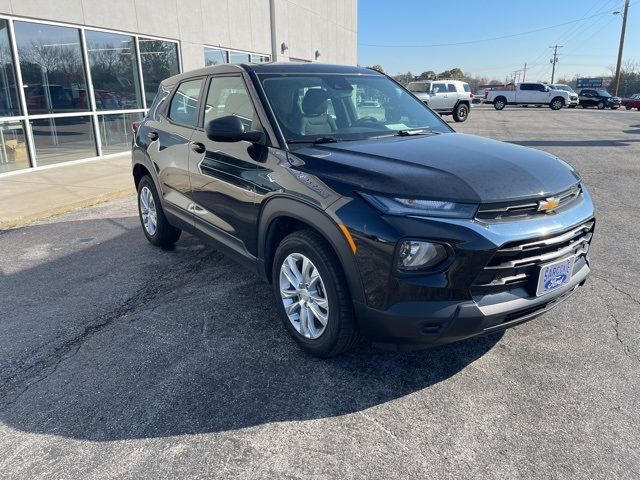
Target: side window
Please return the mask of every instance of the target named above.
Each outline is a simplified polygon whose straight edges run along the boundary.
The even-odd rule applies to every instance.
[[[542,84],[538,84],[537,87],[537,88],[539,91],[544,92],[546,91],[547,85]]]
[[[171,101],[169,112],[169,118],[176,123],[191,126],[195,126],[198,113],[198,100],[203,81],[202,79],[196,79],[183,82],[179,86]]]
[[[456,93],[457,92],[455,84],[448,84],[448,92]]]
[[[437,83],[433,84],[433,93],[446,93],[447,91],[447,89],[446,84],[442,83]]]
[[[535,90],[536,89],[531,87],[533,86],[530,84],[523,83],[520,87],[520,90],[525,91]]]
[[[148,112],[147,117],[153,120],[159,120],[158,112],[161,106],[169,95],[171,91],[160,85],[159,89],[150,107]]]
[[[259,124],[256,113],[243,80],[240,76],[227,76],[225,77],[213,77],[210,84],[206,99],[204,122],[205,125],[212,120],[225,116],[234,115],[240,118],[246,130],[254,130],[259,129]]]

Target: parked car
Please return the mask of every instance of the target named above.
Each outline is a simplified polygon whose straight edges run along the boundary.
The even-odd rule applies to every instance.
[[[579,97],[577,93],[573,89],[571,86],[564,84],[549,84],[549,87],[554,90],[562,90],[570,93],[569,103],[567,104],[568,108],[576,108],[579,104]]]
[[[469,84],[465,82],[454,80],[435,80],[433,81],[417,81],[409,83],[408,88],[415,96],[441,115],[452,115],[456,122],[465,122],[470,112],[473,96]]]
[[[286,329],[306,352],[322,357],[334,356],[354,345],[360,338],[410,349],[442,344],[505,329],[543,314],[583,285],[590,271],[588,252],[594,229],[594,209],[589,192],[574,169],[549,153],[469,135],[459,134],[413,95],[385,75],[360,67],[294,63],[218,65],[164,79],[146,117],[134,127],[132,166],[142,230],[151,244],[167,248],[177,242],[183,230],[198,236],[271,282],[278,311]],[[379,119],[370,116],[371,107],[358,107],[357,92],[364,92],[383,107]],[[193,287],[207,295],[207,286],[193,283]]]
[[[582,108],[595,107],[599,109],[611,108],[613,110],[618,109],[621,105],[621,101],[620,97],[614,97],[606,89],[598,89],[584,88],[580,90],[579,95],[580,104]]]
[[[562,107],[567,106],[572,102],[577,100],[577,98],[573,99],[574,95],[566,91],[560,90],[554,90],[544,83],[518,83],[513,90],[488,90],[484,102],[493,104],[496,110],[502,110],[508,105],[547,105],[553,110],[560,110]]]
[[[636,108],[640,111],[640,93],[638,94],[634,94],[630,96],[632,97],[626,98],[621,100],[621,104],[628,110],[631,110],[632,108]]]

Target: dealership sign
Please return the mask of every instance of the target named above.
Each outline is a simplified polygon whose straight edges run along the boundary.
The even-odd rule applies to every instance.
[[[608,87],[611,83],[612,79],[609,77],[599,77],[597,78],[578,78],[576,82],[577,88],[597,88]]]

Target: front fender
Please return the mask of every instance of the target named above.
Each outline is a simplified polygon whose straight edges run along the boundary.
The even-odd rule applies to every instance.
[[[360,272],[354,255],[346,239],[338,226],[336,219],[331,218],[327,213],[316,207],[298,200],[283,196],[276,196],[267,201],[261,212],[258,228],[258,253],[259,271],[270,281],[273,256],[276,248],[270,246],[271,227],[276,219],[283,217],[290,217],[308,225],[319,233],[332,248],[344,272],[353,301],[364,302],[364,295]]]

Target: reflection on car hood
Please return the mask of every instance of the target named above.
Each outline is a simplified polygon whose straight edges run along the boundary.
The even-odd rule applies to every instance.
[[[293,151],[292,155],[300,169],[316,175],[328,183],[333,182],[350,185],[356,190],[380,193],[396,196],[429,198],[474,203],[489,203],[533,198],[561,192],[576,184],[579,179],[578,174],[568,165],[549,153],[471,135],[452,133],[412,137],[392,137],[370,140],[306,146]]]

